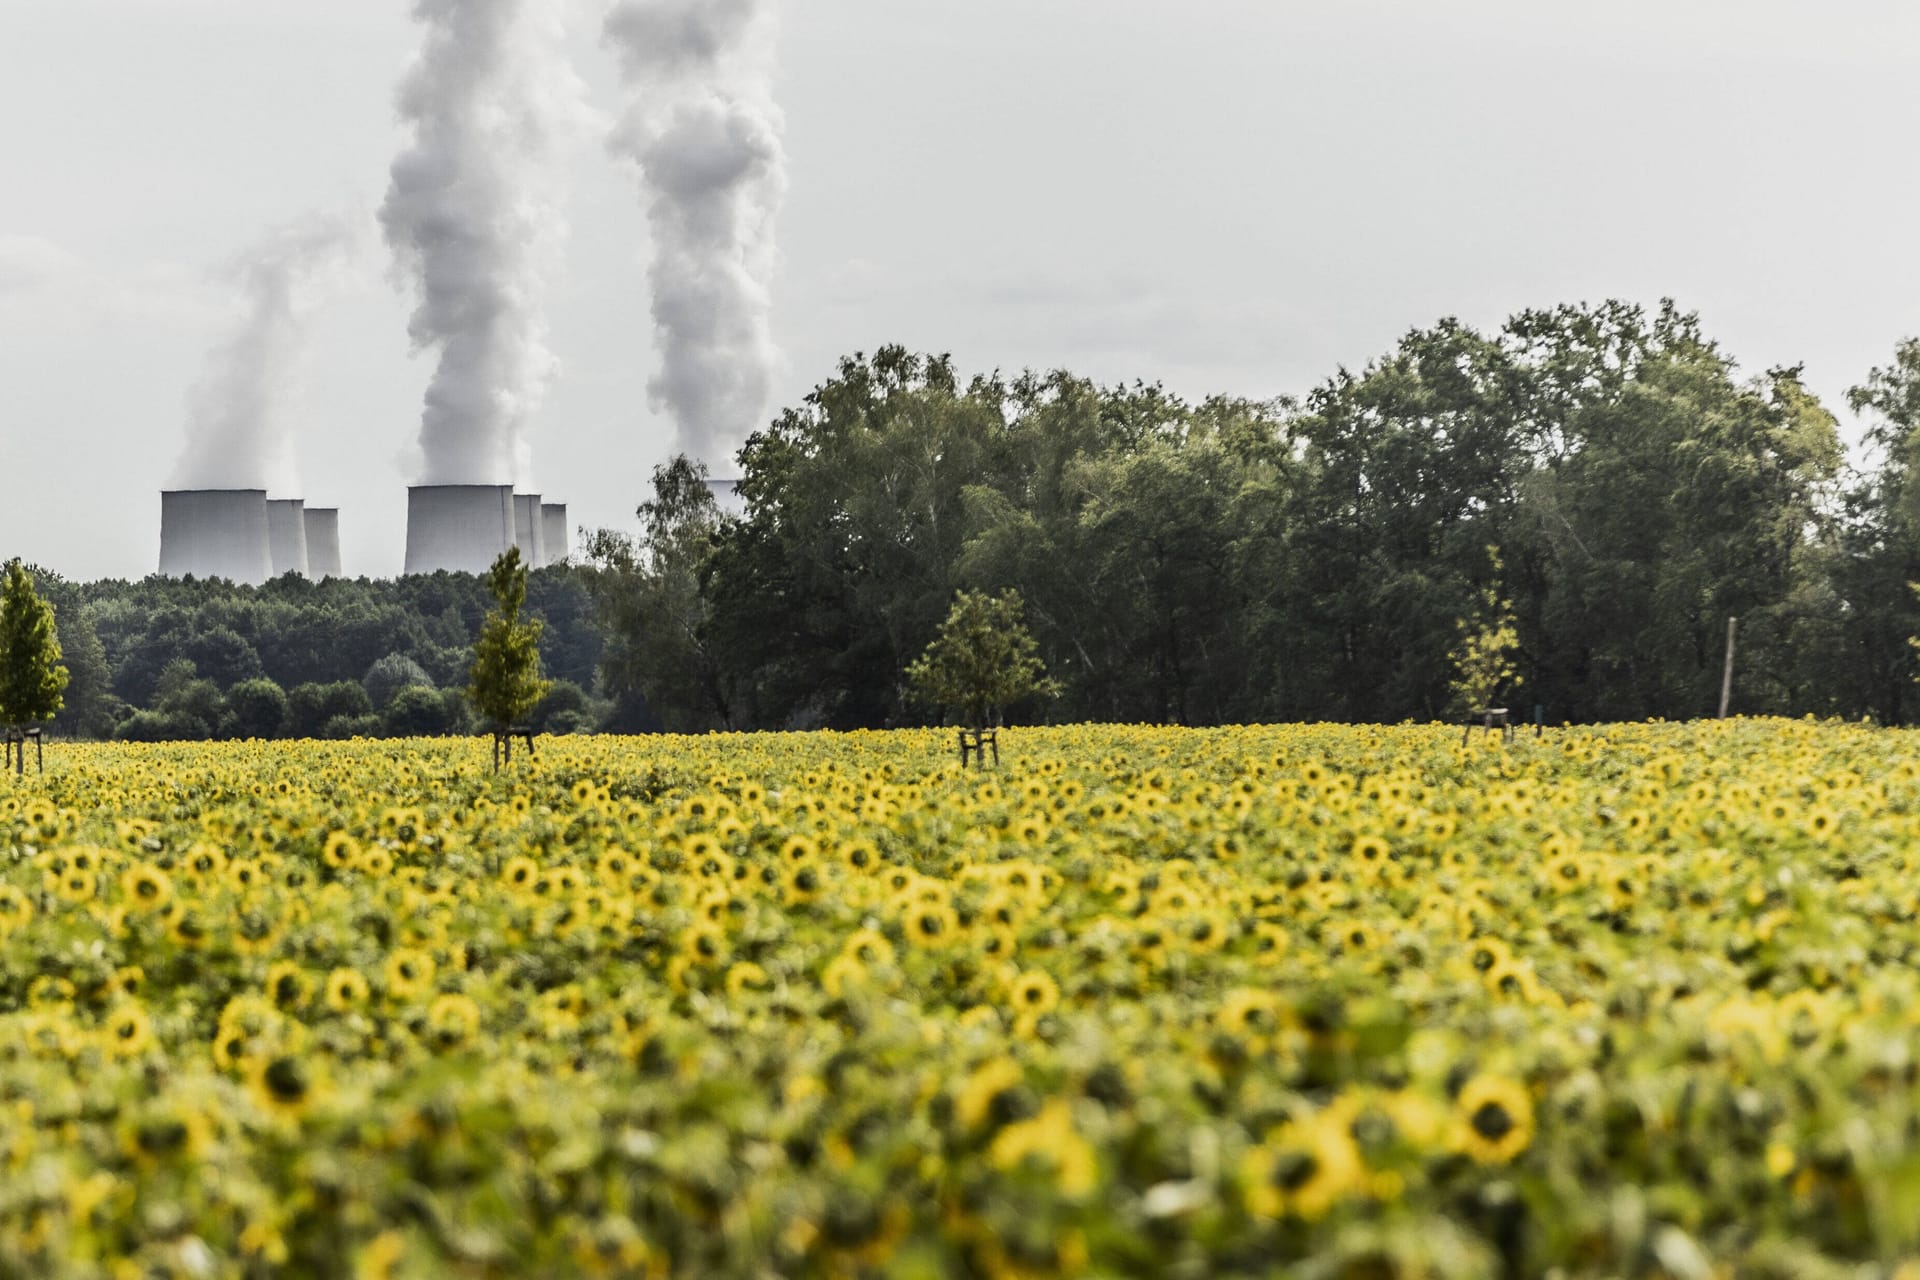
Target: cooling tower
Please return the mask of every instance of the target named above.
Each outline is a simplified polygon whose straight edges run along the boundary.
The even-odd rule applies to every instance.
[[[308,508],[303,509],[308,563],[308,576],[316,581],[331,577],[341,577],[341,565],[339,535],[339,513],[337,508]]]
[[[567,506],[562,503],[542,503],[540,509],[544,540],[544,548],[547,564],[558,564],[565,561],[569,553],[568,543]]]
[[[708,479],[705,483],[712,494],[723,518],[742,519],[746,514],[746,504],[737,492],[740,481],[736,479]]]
[[[531,568],[545,567],[547,561],[545,550],[544,525],[541,515],[542,504],[540,494],[513,494],[513,537],[521,552],[522,563]]]
[[[500,554],[514,544],[514,496],[510,485],[446,485],[409,487],[408,523],[404,573],[429,574],[439,570],[484,574]]]
[[[305,576],[308,572],[308,552],[303,499],[271,500],[267,501],[267,511],[271,572],[277,578],[289,572]]]
[[[169,577],[223,578],[244,585],[260,585],[272,575],[267,495],[260,489],[163,491],[159,574]]]

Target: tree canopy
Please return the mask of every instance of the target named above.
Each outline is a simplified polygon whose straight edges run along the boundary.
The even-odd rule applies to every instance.
[[[541,676],[538,643],[544,624],[539,618],[522,618],[527,593],[527,573],[516,546],[501,554],[484,578],[495,605],[483,622],[475,646],[466,695],[477,713],[497,730],[517,724],[535,708],[553,686]]]
[[[923,653],[904,672],[912,695],[924,705],[958,713],[969,728],[983,728],[1009,705],[1036,698],[1056,696],[1059,684],[1047,678],[1035,641],[1024,624],[1019,592],[1009,589],[994,597],[978,591],[959,591],[947,616]]]
[[[627,729],[853,728],[925,723],[947,710],[914,697],[904,673],[938,632],[959,592],[1018,593],[1036,654],[1059,687],[1049,718],[1206,724],[1271,720],[1405,721],[1457,711],[1465,638],[1496,641],[1503,681],[1554,723],[1709,715],[1717,708],[1727,618],[1739,619],[1734,711],[1920,720],[1913,637],[1920,628],[1920,339],[1903,343],[1849,397],[1868,427],[1864,450],[1849,458],[1833,418],[1791,366],[1744,372],[1690,312],[1610,302],[1524,311],[1492,331],[1449,320],[1410,332],[1372,362],[1339,370],[1295,399],[1181,398],[1150,382],[1098,385],[1069,371],[964,374],[951,357],[892,346],[854,356],[750,438],[738,457],[740,514],[716,505],[703,466],[681,457],[655,468],[634,528],[589,537],[583,562],[528,574],[522,619],[538,619],[541,669],[561,682],[527,714],[536,724]],[[381,583],[282,579],[256,589],[191,581],[71,584],[40,574],[72,677],[56,727],[75,732],[175,737],[266,732],[336,735],[465,728],[474,636],[494,600],[480,576],[440,574]]]
[[[62,660],[53,607],[36,593],[32,577],[17,558],[6,565],[4,587],[0,589],[0,724],[18,727],[38,724],[52,719],[63,708],[63,692],[69,684],[69,673]]]
[[[1908,480],[1920,418],[1920,348],[1910,344],[1855,395],[1886,461],[1850,471],[1834,420],[1790,366],[1749,375],[1680,307],[1611,303],[1524,311],[1492,333],[1450,319],[1412,333],[1367,366],[1341,370],[1296,400],[1182,399],[1151,383],[1098,386],[1069,372],[963,375],[950,357],[888,347],[856,357],[749,440],[738,459],[745,513],[733,521],[668,499],[692,486],[661,473],[640,534],[618,545],[654,595],[626,594],[626,614],[601,613],[630,683],[678,729],[909,724],[929,713],[898,677],[937,630],[957,591],[1019,592],[1039,655],[1062,689],[1050,712],[1066,719],[1216,723],[1257,720],[1393,721],[1444,716],[1456,705],[1462,621],[1484,613],[1489,545],[1501,548],[1499,650],[1516,684],[1556,722],[1712,714],[1727,616],[1741,619],[1736,710],[1912,718],[1909,636],[1920,628],[1906,582],[1920,579],[1920,485]]]

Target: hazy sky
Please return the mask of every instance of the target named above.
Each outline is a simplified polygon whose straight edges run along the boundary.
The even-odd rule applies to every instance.
[[[1830,405],[1920,326],[1920,171],[1911,160],[1920,129],[1920,4],[1907,0],[1001,0],[797,0],[783,10],[779,86],[790,168],[774,323],[786,361],[769,414],[830,374],[839,355],[893,341],[953,353],[963,369],[1064,366],[1104,381],[1157,378],[1184,395],[1302,393],[1340,365],[1364,365],[1409,329],[1451,314],[1488,328],[1525,305],[1673,295],[1752,372],[1799,361]],[[340,506],[347,572],[397,573],[428,361],[409,358],[407,311],[370,223],[401,142],[392,96],[417,40],[402,0],[0,0],[0,556],[18,554],[74,577],[141,576],[157,564],[159,497],[182,451],[189,394],[243,303],[225,267],[270,229],[320,209],[367,220],[362,276],[317,313],[294,419],[308,502]],[[532,440],[536,483],[581,523],[626,525],[672,435],[645,392],[655,364],[646,285],[647,227],[632,177],[591,140],[573,155],[566,262],[546,301],[559,376]],[[603,3],[572,0],[574,58],[601,111],[618,109],[615,69],[597,38]]]

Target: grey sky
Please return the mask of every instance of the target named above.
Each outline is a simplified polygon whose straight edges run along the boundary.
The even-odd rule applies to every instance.
[[[1920,136],[1920,7],[1909,0],[1345,0],[968,0],[796,0],[784,9],[779,87],[790,165],[774,323],[785,358],[775,405],[793,402],[845,353],[890,341],[953,352],[964,369],[1062,365],[1102,380],[1159,379],[1185,395],[1295,393],[1446,314],[1489,327],[1523,305],[1670,294],[1696,310],[1748,371],[1800,360],[1830,405],[1920,325],[1914,139]],[[272,227],[316,210],[374,210],[402,139],[391,100],[416,38],[400,0],[0,0],[0,554],[20,554],[74,576],[143,575],[157,562],[159,496],[181,453],[188,394],[242,304],[221,270]],[[655,365],[646,284],[646,224],[632,177],[593,144],[573,157],[566,264],[546,303],[559,376],[531,440],[536,481],[580,522],[626,524],[672,434],[645,394]],[[396,573],[428,361],[408,358],[407,309],[370,234],[362,282],[319,313],[293,420],[309,504],[339,504],[348,573]],[[594,0],[574,0],[574,57],[603,112],[620,103]]]

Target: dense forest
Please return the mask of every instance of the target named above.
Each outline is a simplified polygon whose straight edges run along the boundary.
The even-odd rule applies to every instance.
[[[1788,367],[1745,378],[1690,313],[1613,303],[1522,313],[1492,335],[1450,321],[1414,333],[1361,371],[1342,371],[1299,401],[1180,400],[1149,384],[1102,388],[1068,374],[962,377],[950,360],[891,348],[845,361],[836,376],[751,439],[741,454],[745,518],[726,521],[684,461],[658,470],[638,535],[596,539],[586,570],[606,633],[605,692],[644,701],[671,728],[896,725],[925,715],[905,699],[901,672],[933,635],[957,588],[1017,589],[1062,697],[1024,713],[1062,720],[1210,723],[1281,720],[1396,721],[1445,716],[1461,624],[1491,590],[1513,607],[1522,684],[1508,699],[1552,722],[1694,717],[1717,709],[1727,618],[1740,619],[1734,710],[1910,721],[1916,710],[1910,637],[1920,626],[1911,580],[1920,576],[1920,343],[1906,343],[1852,395],[1871,427],[1862,456],[1849,463],[1833,418]]]
[[[1397,721],[1445,716],[1463,624],[1489,598],[1508,603],[1518,639],[1511,704],[1553,722],[1695,717],[1716,709],[1727,618],[1740,620],[1734,710],[1911,721],[1919,710],[1909,636],[1920,630],[1920,341],[1905,343],[1851,395],[1870,430],[1849,460],[1833,418],[1789,367],[1745,377],[1690,313],[1612,303],[1523,313],[1491,335],[1451,321],[1408,334],[1392,352],[1295,400],[1185,402],[1153,384],[1101,387],[1068,373],[962,376],[950,359],[891,347],[843,361],[836,375],[751,438],[739,457],[743,515],[726,514],[685,458],[657,468],[634,530],[594,534],[576,564],[533,574],[529,610],[546,621],[543,662],[559,683],[535,718],[547,730],[880,726],[924,722],[930,711],[907,700],[903,670],[931,639],[959,588],[1016,589],[1060,696],[1016,712],[1035,719],[1208,723],[1284,720]],[[486,597],[477,578],[445,574],[389,582],[280,580],[257,590],[188,580],[70,584],[42,575],[74,677],[60,726],[73,734],[138,738],[460,732],[469,725],[460,693]]]
[[[165,578],[73,584],[36,569],[39,592],[54,604],[63,653],[71,678],[55,729],[75,736],[152,740],[217,737],[348,736],[461,732],[472,726],[463,692],[480,622],[492,603],[479,576],[439,574],[384,581],[307,580],[291,575],[257,588]],[[562,567],[529,574],[529,607],[546,621],[541,660],[556,685],[533,719],[539,727],[557,732],[597,726],[608,710],[591,696],[602,648],[580,576]]]

